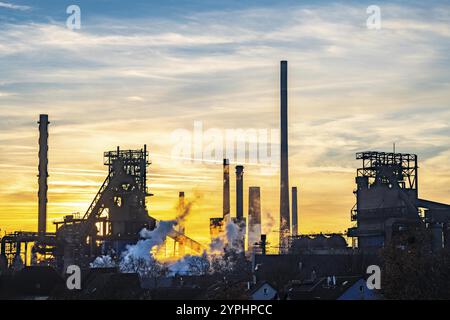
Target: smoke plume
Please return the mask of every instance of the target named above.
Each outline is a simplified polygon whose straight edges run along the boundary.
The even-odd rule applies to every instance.
[[[223,233],[213,240],[209,248],[200,255],[186,255],[173,262],[165,264],[160,263],[153,255],[153,251],[163,245],[167,237],[177,224],[179,220],[172,220],[168,221],[159,221],[155,229],[153,230],[142,229],[139,233],[141,238],[135,245],[126,245],[126,250],[122,253],[118,262],[115,262],[114,259],[107,255],[97,257],[91,264],[91,268],[108,267],[118,266],[120,271],[126,273],[130,273],[134,272],[139,273],[142,277],[150,276],[154,277],[166,275],[172,276],[177,274],[202,275],[211,273],[229,271],[234,268],[236,261],[236,255],[242,253],[243,246],[242,242],[243,236],[242,232],[243,228],[232,221],[228,222]],[[189,212],[188,209],[183,212]]]

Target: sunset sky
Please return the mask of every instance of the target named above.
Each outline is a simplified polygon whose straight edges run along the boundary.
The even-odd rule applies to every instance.
[[[204,243],[209,241],[209,218],[222,215],[222,163],[188,161],[171,157],[176,142],[171,137],[176,130],[184,129],[193,134],[194,122],[201,122],[204,130],[257,129],[270,130],[279,128],[279,60],[289,60],[289,138],[290,184],[299,188],[299,220],[301,232],[342,232],[352,225],[349,212],[354,204],[354,175],[359,162],[355,160],[355,152],[367,150],[391,151],[394,141],[398,152],[417,153],[420,163],[420,197],[450,203],[450,6],[448,2],[322,1],[253,1],[222,0],[172,1],[40,1],[0,0],[0,231],[37,230],[37,121],[40,113],[48,113],[50,118],[49,159],[49,222],[74,212],[84,213],[106,176],[102,153],[120,146],[124,149],[148,147],[152,164],[148,171],[150,191],[156,195],[147,201],[150,214],[159,219],[173,219],[179,191],[185,191],[186,199],[196,199],[186,225],[186,234]],[[279,217],[279,173],[258,164],[243,163],[245,167],[244,183],[246,215],[249,186],[261,186],[263,231],[269,234],[269,242],[276,243]],[[81,29],[71,31],[66,26],[66,7],[75,3],[81,8]],[[366,8],[373,3],[381,8],[381,30],[368,29]],[[232,214],[235,214],[234,163],[231,164]]]

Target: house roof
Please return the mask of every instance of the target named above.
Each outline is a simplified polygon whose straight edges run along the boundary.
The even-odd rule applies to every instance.
[[[193,300],[197,299],[204,293],[204,289],[197,288],[183,287],[167,287],[165,288],[161,288],[151,289],[150,293],[152,300]]]
[[[363,277],[357,276],[346,276],[344,277],[336,277],[336,284],[334,287],[333,285],[329,286],[327,282],[327,277],[319,278],[316,282],[312,283],[300,284],[292,284],[287,287],[287,298],[293,300],[335,300],[338,298],[355,283]]]
[[[54,288],[65,283],[63,279],[54,268],[47,266],[29,266],[23,268],[14,275],[10,277],[5,275],[0,278],[0,296],[3,292],[7,296],[19,295],[21,296],[25,295],[36,296],[48,296]]]
[[[261,282],[257,282],[249,292],[250,295],[252,295],[257,291],[264,285],[266,284],[270,286],[270,287],[276,291],[277,291],[275,286],[274,286],[267,281],[259,281]]]

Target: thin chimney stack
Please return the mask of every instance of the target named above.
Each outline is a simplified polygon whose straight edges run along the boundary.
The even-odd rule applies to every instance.
[[[298,213],[297,194],[297,187],[292,187],[292,234],[293,236],[297,236],[298,234]]]
[[[224,221],[228,221],[230,217],[230,176],[229,159],[223,159],[223,217]]]
[[[186,210],[185,203],[185,195],[184,191],[180,191],[179,194],[179,202],[178,207],[179,211],[178,213],[179,215],[184,217],[186,213],[185,210]],[[185,254],[185,247],[183,242],[174,242],[174,254],[176,254],[176,248],[178,245],[178,256],[184,256]],[[185,222],[183,217],[178,223],[178,230],[180,233],[185,234]]]
[[[280,253],[285,253],[287,249],[288,239],[290,232],[290,217],[289,184],[288,153],[288,107],[287,84],[287,61],[281,61],[280,68],[281,66],[280,75],[280,114],[281,132],[280,139],[281,137],[280,168],[280,238],[279,242],[280,248]]]
[[[238,221],[242,221],[243,219],[243,172],[244,167],[241,165],[239,165],[235,167],[236,171],[236,217]]]
[[[179,194],[179,205],[178,203],[179,211],[179,215],[184,216],[185,214],[185,195],[184,191],[180,191]],[[185,225],[183,219],[179,222],[179,231],[184,234],[185,232]]]
[[[259,242],[261,235],[261,208],[260,191],[260,187],[249,187],[249,192],[248,215],[248,250],[251,254],[254,250],[255,243]]]
[[[48,125],[49,123],[47,114],[41,114],[38,122],[39,126],[39,155],[38,176],[38,233],[46,233],[47,208],[47,195],[48,185],[47,181],[48,177]]]

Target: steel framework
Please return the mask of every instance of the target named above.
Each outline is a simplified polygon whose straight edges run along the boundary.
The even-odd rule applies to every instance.
[[[375,179],[380,179],[379,182],[387,183],[390,176],[395,176],[400,188],[417,190],[418,182],[418,166],[417,155],[413,154],[393,153],[368,151],[364,152],[356,153],[356,160],[362,160],[362,167],[357,169],[357,177],[369,177],[369,184],[376,182]]]

